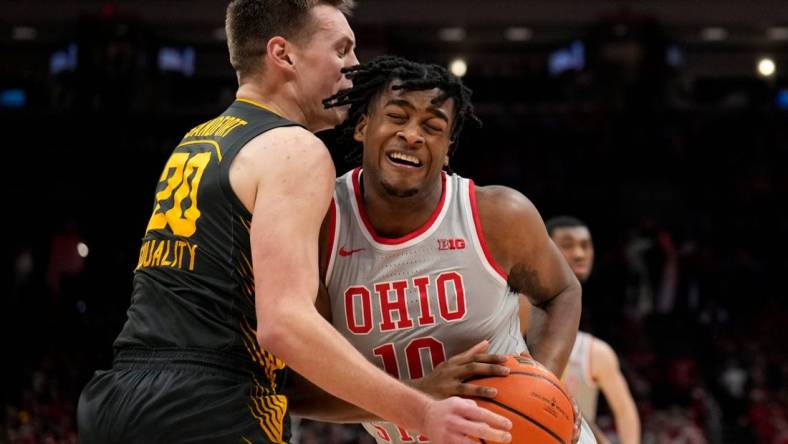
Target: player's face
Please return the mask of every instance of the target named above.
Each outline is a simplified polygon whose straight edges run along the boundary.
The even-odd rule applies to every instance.
[[[578,280],[582,282],[587,280],[592,270],[594,258],[594,249],[590,233],[587,227],[577,226],[579,227],[567,227],[557,228],[553,230],[552,238],[567,261]]]
[[[304,112],[309,130],[316,131],[333,127],[345,120],[347,113],[347,107],[336,107],[326,110],[322,104],[322,100],[337,93],[341,89],[351,88],[352,83],[340,72],[342,68],[359,64],[355,52],[355,36],[344,15],[337,9],[327,5],[318,5],[311,10],[313,26],[317,29],[305,42],[297,46],[297,56],[294,65],[296,80],[296,94],[300,107]]]
[[[365,174],[369,174],[374,183],[380,183],[387,194],[399,197],[409,197],[417,194],[431,184],[440,183],[440,171],[447,161],[448,150],[451,144],[450,134],[454,118],[454,101],[450,99],[436,105],[431,101],[442,93],[439,89],[416,91],[393,90],[390,88],[370,104],[368,115],[363,116],[356,128],[355,139],[364,144],[363,165]]]

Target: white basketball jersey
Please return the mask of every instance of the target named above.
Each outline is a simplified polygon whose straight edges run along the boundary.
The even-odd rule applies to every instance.
[[[568,363],[563,376],[562,381],[569,392],[574,398],[578,406],[584,417],[590,421],[595,421],[599,389],[591,374],[591,350],[593,342],[596,339],[590,334],[580,331],[577,335]]]
[[[383,238],[376,234],[366,215],[359,185],[362,171],[357,169],[338,178],[331,218],[326,281],[331,304],[333,325],[369,360],[399,379],[405,380],[421,378],[445,359],[464,351],[485,338],[491,341],[490,353],[513,354],[527,349],[520,332],[517,295],[507,285],[506,275],[492,260],[483,238],[475,203],[475,194],[472,181],[456,175],[442,174],[443,191],[439,204],[424,226],[399,239]],[[390,423],[364,423],[365,428],[381,443],[429,442],[428,438],[407,431]]]

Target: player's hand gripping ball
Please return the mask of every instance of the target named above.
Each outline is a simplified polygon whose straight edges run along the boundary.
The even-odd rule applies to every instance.
[[[466,381],[474,384],[496,388],[498,392],[494,399],[473,398],[479,405],[512,420],[512,443],[544,444],[571,444],[576,439],[575,430],[577,415],[573,401],[561,382],[548,370],[530,357],[518,355],[509,357],[503,364],[511,369],[509,375],[475,378]]]

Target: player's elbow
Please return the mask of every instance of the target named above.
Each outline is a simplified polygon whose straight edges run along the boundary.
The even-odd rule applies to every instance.
[[[579,323],[582,309],[582,288],[578,280],[575,278],[569,282],[567,288],[564,290],[563,295],[567,304],[571,309],[572,313]]]
[[[262,350],[265,350],[278,356],[279,354],[279,350],[283,349],[287,346],[284,344],[286,333],[283,328],[275,325],[263,325],[257,328],[257,340],[259,345]]]
[[[281,313],[280,310],[269,310],[265,316],[258,316],[257,339],[260,348],[280,357],[288,350],[288,341],[292,340],[293,334],[290,327],[292,322],[286,313]]]
[[[582,307],[582,288],[577,279],[572,276],[572,279],[569,279],[562,291],[552,300],[550,305],[559,306],[564,319],[571,319],[575,320],[579,323]]]
[[[303,326],[312,320],[309,312],[314,310],[314,303],[307,295],[316,293],[317,283],[314,288],[290,287],[284,287],[280,286],[282,294],[290,295],[285,298],[273,298],[258,291],[256,305],[257,328],[256,333],[258,343],[261,348],[286,361],[286,357],[293,346],[300,342],[299,331],[303,331]]]
[[[572,299],[577,305],[582,305],[582,287],[580,283],[576,277],[572,276],[568,284],[564,293],[568,294],[568,297]]]
[[[550,298],[542,302],[533,304],[541,308],[546,308],[552,305],[559,305],[569,307],[571,307],[573,311],[579,312],[582,305],[582,286],[574,275],[567,276],[563,284],[557,292]]]

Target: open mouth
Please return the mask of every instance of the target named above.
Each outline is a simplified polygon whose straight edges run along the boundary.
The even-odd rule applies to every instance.
[[[588,264],[573,264],[572,269],[573,267],[574,271],[581,272],[587,272],[589,269],[590,268]]]
[[[407,167],[414,168],[420,168],[423,164],[419,159],[414,156],[399,152],[392,152],[387,154],[388,159],[393,163]]]

